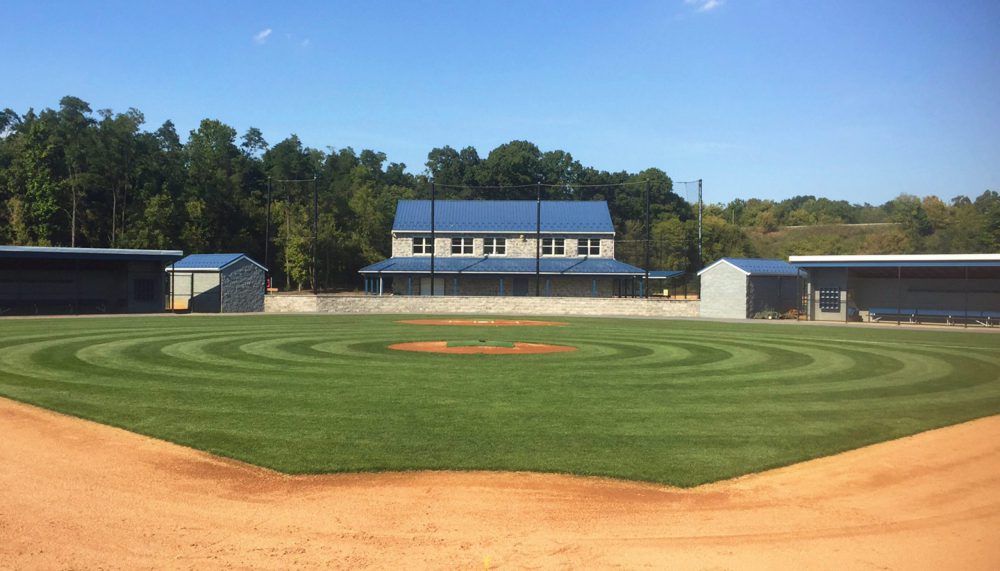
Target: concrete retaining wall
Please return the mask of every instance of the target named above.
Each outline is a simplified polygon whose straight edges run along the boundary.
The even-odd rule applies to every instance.
[[[675,301],[671,300],[622,298],[497,297],[427,296],[361,296],[267,295],[265,299],[265,313],[295,312],[417,314],[541,315],[659,317],[698,317],[700,301]]]

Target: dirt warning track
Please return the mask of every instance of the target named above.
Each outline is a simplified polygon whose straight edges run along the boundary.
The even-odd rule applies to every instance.
[[[113,428],[0,399],[0,569],[198,569],[457,568],[472,569],[569,568],[778,569],[1000,569],[1000,417],[992,417],[777,470],[687,490],[601,479],[525,473],[405,473],[288,477]]]

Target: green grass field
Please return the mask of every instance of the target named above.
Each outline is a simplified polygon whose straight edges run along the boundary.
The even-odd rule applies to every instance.
[[[0,320],[0,395],[290,473],[438,469],[526,470],[608,476],[689,486],[783,465],[1000,412],[1000,335],[983,333],[855,327],[569,318],[565,327],[450,327],[397,324],[398,316],[253,316]],[[482,339],[497,342],[527,341],[577,346],[576,353],[508,356],[426,354],[386,350],[386,344],[418,340],[465,341]]]

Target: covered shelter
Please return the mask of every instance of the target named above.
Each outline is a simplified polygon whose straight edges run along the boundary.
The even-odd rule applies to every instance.
[[[166,268],[170,293],[168,297],[168,308],[174,311],[187,311],[204,313],[261,312],[264,308],[266,268],[245,254],[239,253],[224,254],[192,254]]]
[[[69,314],[130,313],[152,313],[164,311],[164,269],[166,265],[181,258],[184,252],[177,250],[154,250],[18,246],[0,246],[0,315]]]
[[[533,290],[536,273],[536,259],[498,258],[465,258],[452,257],[436,259],[434,295],[471,295],[526,296]],[[636,291],[644,274],[643,269],[612,259],[590,259],[544,258],[539,261],[540,288],[542,296],[610,297]],[[402,257],[388,259],[363,268],[361,272],[365,279],[365,293],[382,294],[391,291],[404,295],[430,295],[431,259],[424,257]]]
[[[697,273],[701,280],[701,295],[700,316],[713,318],[747,319],[763,312],[774,312],[782,314],[799,307],[801,301],[800,292],[801,271],[783,260],[773,259],[727,258],[717,260]]]
[[[649,295],[656,297],[677,297],[677,290],[671,291],[671,288],[676,288],[678,284],[682,284],[684,288],[683,298],[687,298],[687,283],[686,278],[688,274],[682,270],[650,270],[648,273],[648,281]]]
[[[859,255],[791,256],[789,262],[808,273],[807,308],[809,319],[820,321],[865,320],[875,322],[927,322],[995,325],[1000,319],[1000,254],[950,254],[946,255]]]

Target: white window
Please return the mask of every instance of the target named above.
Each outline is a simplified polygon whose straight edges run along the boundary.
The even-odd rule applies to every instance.
[[[484,255],[506,255],[506,238],[501,238],[488,237],[484,239]]]
[[[452,255],[473,255],[473,238],[469,237],[459,237],[457,238],[452,238],[451,245],[451,251]]]
[[[433,251],[433,245],[430,237],[418,237],[413,239],[413,255],[430,255]]]
[[[543,238],[541,250],[543,256],[561,256],[565,255],[564,239],[560,238]]]
[[[578,250],[577,252],[578,256],[600,256],[600,239],[578,239]]]

